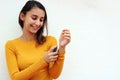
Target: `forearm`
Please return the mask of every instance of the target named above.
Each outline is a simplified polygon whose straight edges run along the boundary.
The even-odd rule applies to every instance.
[[[50,76],[54,78],[58,78],[60,74],[62,71],[64,63],[64,59],[65,51],[64,51],[60,53],[59,52],[59,56],[57,60],[58,61],[55,61],[53,65],[51,62],[50,66],[51,66],[49,70],[49,72]]]
[[[14,80],[27,80],[31,78],[38,70],[43,68],[48,64],[42,59],[40,59],[40,60],[30,66],[25,69],[21,71],[17,71],[12,74],[11,73],[11,78]]]

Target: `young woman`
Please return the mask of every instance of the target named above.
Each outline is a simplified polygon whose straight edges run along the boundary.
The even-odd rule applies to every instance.
[[[47,32],[47,15],[46,11],[44,7],[40,2],[33,0],[28,0],[22,9],[19,15],[19,23],[22,29],[23,33],[21,36],[12,40],[9,40],[6,44],[6,60],[11,80],[52,80],[58,78],[62,70],[64,62],[65,50],[66,46],[70,41],[70,31],[66,29],[65,29],[61,32],[58,48],[57,45],[57,41],[55,37],[46,35],[47,36],[43,35],[44,31],[44,29],[45,27]],[[54,50],[57,46],[58,49],[56,51]]]

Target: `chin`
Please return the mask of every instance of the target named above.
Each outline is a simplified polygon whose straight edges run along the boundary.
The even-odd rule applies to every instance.
[[[31,31],[32,34],[36,34],[38,32],[36,31]]]

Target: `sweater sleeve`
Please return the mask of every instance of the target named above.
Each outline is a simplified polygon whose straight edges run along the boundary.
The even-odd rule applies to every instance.
[[[57,61],[49,63],[49,73],[51,77],[55,79],[59,77],[61,72],[62,72],[64,61],[65,50],[64,52],[60,53],[58,58]],[[53,37],[53,39],[49,41],[51,41],[51,47],[55,45],[57,45],[57,41],[56,38]]]
[[[40,60],[36,62],[30,66],[25,69],[21,71],[20,71],[18,66],[16,56],[17,58],[16,53],[16,51],[14,45],[13,46],[12,42],[8,41],[10,42],[7,42],[5,46],[6,54],[6,61],[8,68],[9,73],[12,80],[27,80],[31,78],[38,70],[43,68],[47,65],[48,65],[44,60],[44,59],[40,58],[42,59],[38,59]]]
[[[52,77],[55,79],[59,77],[62,71],[64,62],[64,56],[65,52],[61,53],[60,53],[58,58],[57,61],[56,61],[52,63],[50,63],[50,66],[49,73],[51,76]]]

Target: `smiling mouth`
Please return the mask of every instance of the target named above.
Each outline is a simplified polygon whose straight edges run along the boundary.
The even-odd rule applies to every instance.
[[[37,30],[41,27],[36,26],[32,26],[34,30]]]

